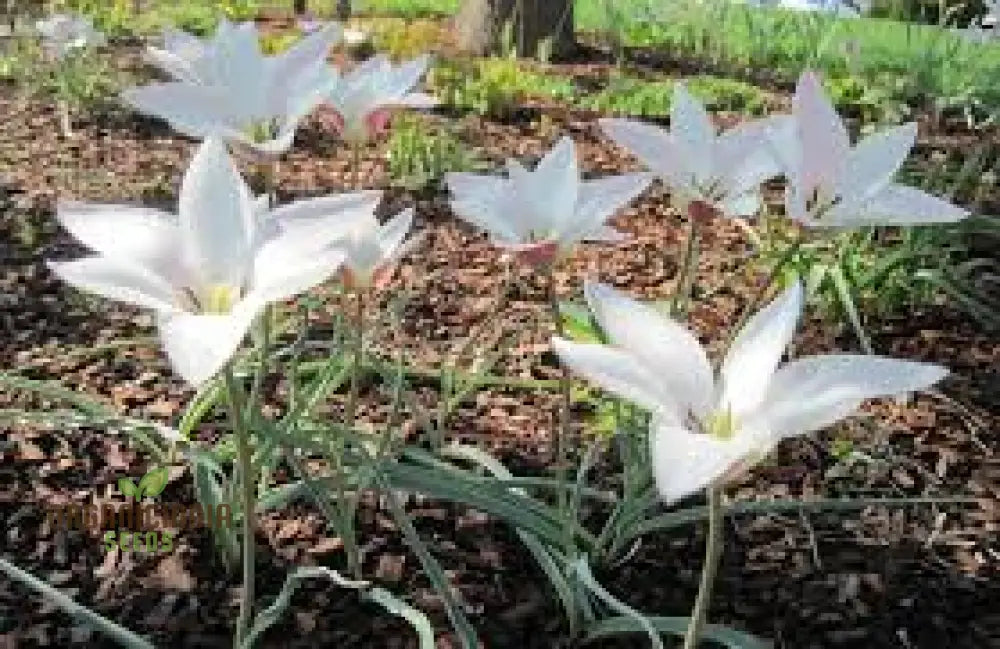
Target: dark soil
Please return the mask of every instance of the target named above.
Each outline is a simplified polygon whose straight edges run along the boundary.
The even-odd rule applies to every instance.
[[[934,303],[868,324],[880,353],[947,364],[954,374],[940,387],[947,399],[920,394],[905,405],[890,401],[871,404],[857,418],[815,438],[791,441],[728,493],[736,501],[829,497],[958,497],[976,499],[965,504],[731,517],[711,619],[772,639],[780,649],[1000,647],[999,441],[1000,385],[997,341],[946,303]],[[4,89],[0,107],[0,366],[33,378],[56,379],[133,417],[173,423],[192,394],[168,370],[152,336],[150,315],[80,294],[56,281],[43,262],[81,253],[54,222],[56,198],[171,205],[195,143],[174,136],[165,125],[111,109],[79,120],[76,139],[60,138],[53,104]],[[43,522],[46,509],[63,502],[98,503],[113,499],[117,477],[142,475],[150,462],[116,429],[0,424],[0,510],[3,556],[163,647],[229,647],[240,582],[213,558],[211,537],[205,532],[183,532],[172,555],[106,553],[97,535],[53,530]],[[474,331],[483,331],[483,344],[508,339],[494,372],[515,378],[555,378],[540,277],[516,266],[510,299],[499,310],[495,297],[505,269],[484,237],[453,218],[442,190],[392,191],[386,192],[385,215],[413,205],[426,239],[368,311],[377,326],[370,343],[372,353],[389,357],[401,350],[408,364],[432,374]],[[486,648],[566,647],[568,630],[543,575],[506,526],[463,508],[411,497],[406,506],[464,600]],[[684,218],[670,209],[664,191],[657,187],[622,213],[617,225],[635,237],[618,247],[584,246],[557,274],[562,297],[577,296],[583,277],[597,278],[649,299],[670,295],[684,241]],[[300,588],[288,613],[266,635],[263,647],[415,647],[411,629],[348,591],[313,581]],[[485,388],[454,415],[451,436],[486,445],[520,471],[542,472],[550,459],[556,396],[540,390]],[[646,538],[627,563],[597,575],[610,591],[650,615],[686,615],[697,587],[705,529],[695,526]],[[467,115],[453,126],[491,162],[513,156],[531,163],[563,133],[575,138],[588,173],[605,174],[635,168],[598,133],[591,117],[559,107],[535,107],[532,119],[495,122]],[[715,219],[706,229],[691,322],[704,340],[718,344],[765,274],[750,267],[750,246],[734,225]],[[340,540],[329,537],[319,512],[302,503],[262,518],[258,532],[258,602],[270,602],[294,565],[344,566]],[[371,502],[361,512],[366,574],[431,615],[442,647],[456,646],[440,601],[386,511]],[[0,580],[0,647],[102,647],[113,645],[6,578]],[[319,114],[306,125],[280,170],[281,201],[356,187],[348,152],[335,141]],[[856,348],[850,332],[811,317],[794,343],[798,354]],[[390,387],[373,376],[364,386],[362,416],[373,423],[387,421]],[[378,145],[365,151],[361,182],[368,188],[388,183],[384,157]],[[921,138],[921,150],[967,151],[972,142],[967,134],[933,133]],[[190,475],[180,466],[162,498],[171,502],[195,502]],[[0,405],[45,411],[56,405],[38,397],[0,391]],[[312,326],[323,332],[344,300],[331,290]],[[832,452],[834,440],[849,440],[868,460],[845,465]],[[417,381],[420,403],[434,407],[437,381]],[[385,307],[398,296],[407,296],[400,322],[389,321]],[[644,637],[593,646],[649,646]],[[344,394],[326,404],[332,416],[341,409]],[[580,433],[586,411],[574,418]],[[258,171],[244,160],[249,178]]]

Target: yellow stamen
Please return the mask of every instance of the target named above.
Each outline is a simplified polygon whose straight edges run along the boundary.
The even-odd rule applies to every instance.
[[[200,303],[202,313],[207,314],[220,315],[229,314],[238,297],[238,290],[232,286],[224,285],[214,285],[206,288],[202,293]]]
[[[724,411],[715,412],[708,416],[703,423],[703,427],[706,433],[721,440],[727,440],[732,438],[736,431],[736,421],[731,409],[727,407]]]

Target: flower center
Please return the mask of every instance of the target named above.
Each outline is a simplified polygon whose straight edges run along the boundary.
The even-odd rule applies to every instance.
[[[260,144],[268,141],[274,138],[278,130],[276,120],[272,119],[254,121],[252,124],[245,129],[244,133],[253,143]]]
[[[198,301],[201,312],[207,315],[224,315],[230,313],[239,296],[239,290],[233,286],[219,284],[221,285],[211,285],[202,290]]]
[[[706,434],[721,440],[729,440],[735,435],[737,428],[737,422],[732,412],[731,408],[727,407],[725,410],[717,411],[706,417],[702,424],[702,428]]]

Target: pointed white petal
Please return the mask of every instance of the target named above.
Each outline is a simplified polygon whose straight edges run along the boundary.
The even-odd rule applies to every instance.
[[[106,298],[145,308],[167,311],[174,309],[174,295],[172,287],[166,280],[140,265],[123,260],[94,256],[67,262],[50,262],[49,266],[59,278],[79,289],[97,294]]]
[[[389,77],[385,90],[387,96],[393,100],[399,100],[408,94],[417,84],[426,71],[430,63],[431,57],[425,54],[405,63],[393,70]]]
[[[596,231],[619,210],[626,206],[649,187],[654,177],[650,174],[636,173],[604,178],[581,183],[576,211],[573,219],[559,235],[559,241],[565,246],[585,238],[591,233]]]
[[[252,289],[247,299],[255,299],[265,302],[275,302],[288,299],[312,289],[330,278],[339,270],[345,259],[345,252],[336,248],[328,248],[313,252],[307,256],[299,255],[291,258],[279,259],[274,255],[258,257],[254,266],[251,283]]]
[[[57,219],[73,237],[95,252],[109,258],[131,260],[141,263],[149,261],[163,261],[176,252],[179,234],[177,223],[173,215],[150,208],[123,205],[77,203],[61,201],[57,207]]]
[[[927,388],[944,378],[948,373],[947,369],[938,365],[873,356],[844,354],[809,357],[789,363],[776,371],[758,415],[762,425],[775,438],[806,434],[826,427],[851,414],[866,399],[899,395]]]
[[[580,177],[574,140],[565,135],[541,160],[533,173],[528,174],[522,179],[515,179],[518,199],[524,206],[532,227],[540,231],[551,230],[557,233],[563,232],[571,226],[580,186]]]
[[[218,88],[193,85],[179,82],[153,84],[129,89],[122,94],[123,101],[138,111],[164,120],[170,124],[172,128],[186,135],[197,138],[208,137],[223,127],[235,128],[242,118],[236,110],[230,98]]]
[[[665,401],[656,376],[652,374],[629,353],[609,346],[593,344],[582,344],[555,337],[552,340],[553,349],[564,365],[576,374],[594,383],[605,390],[634,403],[652,412],[661,412],[675,418],[680,416],[671,401]]]
[[[189,269],[205,284],[224,284],[236,287],[241,286],[250,263],[256,216],[253,197],[235,168],[223,144],[219,140],[212,138],[205,141],[199,148],[184,176],[179,196],[179,216],[184,258]]]
[[[679,185],[688,183],[688,175],[685,171],[686,160],[679,155],[673,139],[668,133],[656,126],[625,119],[601,119],[599,123],[603,131],[619,146],[632,153],[643,164],[672,187],[676,189]]]
[[[668,420],[654,420],[650,428],[651,459],[654,479],[658,492],[665,503],[670,504],[705,489],[714,482],[722,477],[751,451],[739,434],[728,440],[721,440],[708,435],[694,433]]]
[[[851,226],[876,225],[896,226],[907,225],[920,225],[957,222],[969,216],[969,212],[945,200],[926,193],[918,189],[898,184],[891,184],[884,187],[860,205],[838,205],[814,225]]]
[[[685,162],[685,166],[694,177],[695,183],[700,184],[710,182],[713,176],[714,162],[714,145],[716,130],[708,113],[702,104],[689,93],[683,83],[676,83],[671,108],[671,120],[670,133]]]
[[[511,181],[501,177],[463,172],[453,172],[445,174],[445,181],[452,195],[451,208],[458,217],[483,230],[502,242],[513,244],[522,242],[527,232],[522,232],[518,222],[510,220],[511,211],[509,207],[517,199],[513,194]]]
[[[402,245],[413,224],[413,216],[414,214],[412,209],[406,209],[398,214],[380,228],[378,233],[379,245],[382,251],[383,259],[385,261],[391,260]]]
[[[244,300],[238,303],[229,315],[196,315],[180,312],[162,314],[157,321],[161,343],[174,370],[190,385],[197,387],[215,375],[232,358],[263,305],[258,302]]]
[[[835,187],[837,195],[846,196],[867,192],[871,188],[878,188],[890,183],[901,167],[915,142],[917,134],[917,124],[912,122],[884,130],[869,136],[858,143],[848,155],[844,170]]]
[[[699,416],[707,415],[713,395],[713,379],[712,370],[704,350],[696,338],[684,327],[645,304],[641,303],[606,285],[586,281],[584,290],[588,303],[602,329],[606,332],[612,343],[628,352],[654,378],[657,391],[662,393],[682,411],[689,411]]]
[[[795,331],[803,306],[803,288],[797,280],[794,285],[750,319],[738,335],[727,355],[721,369],[722,391],[718,408],[729,407],[737,417],[753,411],[763,400],[775,370]]]
[[[805,71],[800,78],[793,101],[793,112],[795,116],[802,153],[801,165],[797,172],[798,180],[804,188],[808,189],[824,183],[832,183],[841,175],[850,147],[849,136],[843,123],[826,96],[816,75],[810,71]]]

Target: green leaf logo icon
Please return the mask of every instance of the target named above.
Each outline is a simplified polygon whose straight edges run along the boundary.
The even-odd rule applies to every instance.
[[[141,478],[138,487],[142,496],[155,497],[159,495],[165,488],[169,480],[169,472],[167,467],[162,467],[151,470]]]
[[[134,484],[132,480],[127,477],[118,478],[118,487],[122,494],[127,498],[134,497],[138,499],[140,496],[139,488]]]

